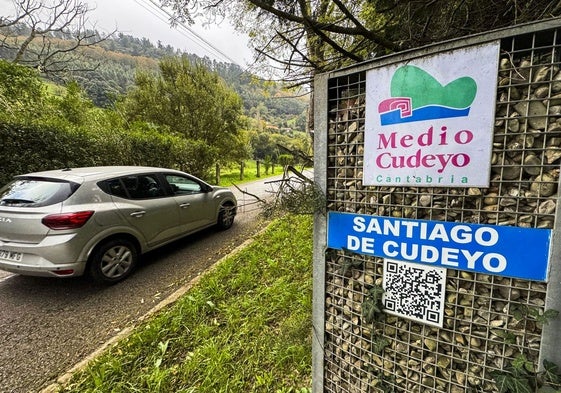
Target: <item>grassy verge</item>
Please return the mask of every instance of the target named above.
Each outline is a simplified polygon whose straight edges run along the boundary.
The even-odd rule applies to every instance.
[[[265,172],[265,166],[261,163],[260,170],[260,177],[257,177],[257,165],[255,160],[245,161],[243,179],[240,179],[240,166],[229,168],[223,168],[221,169],[219,185],[228,187],[234,184],[239,184],[269,177],[280,174],[282,174],[283,167],[278,164],[275,166],[274,171],[270,168],[267,174]]]
[[[310,391],[311,381],[312,237],[312,219],[308,216],[287,216],[276,221],[247,248],[224,261],[204,277],[184,297],[137,328],[134,333],[111,349],[73,377],[62,392],[181,392],[185,393],[206,392],[227,392],[302,393]]]

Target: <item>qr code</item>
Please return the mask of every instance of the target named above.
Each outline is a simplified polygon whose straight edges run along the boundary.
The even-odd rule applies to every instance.
[[[443,323],[446,275],[446,269],[437,267],[385,259],[384,264],[383,283],[384,293],[383,302],[386,312],[435,326],[442,327]]]

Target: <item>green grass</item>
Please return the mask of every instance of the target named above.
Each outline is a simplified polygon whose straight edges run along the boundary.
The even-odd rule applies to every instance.
[[[225,392],[302,393],[311,391],[312,234],[312,220],[310,216],[286,216],[275,221],[245,249],[220,263],[216,268],[204,276],[184,297],[137,328],[135,332],[90,364],[87,368],[76,374],[62,392],[152,392],[188,393],[203,392]]]
[[[240,179],[240,165],[229,168],[221,168],[220,179],[219,185],[228,187],[234,184],[240,184],[277,175],[282,174],[283,167],[278,164],[274,167],[274,172],[270,167],[267,175],[265,172],[265,168],[264,164],[260,164],[260,177],[257,177],[257,165],[255,160],[250,160],[245,162],[243,179]]]

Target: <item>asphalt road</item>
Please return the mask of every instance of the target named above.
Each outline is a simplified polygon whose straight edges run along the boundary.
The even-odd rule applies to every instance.
[[[259,216],[260,206],[254,198],[235,190],[240,205],[239,212],[233,227],[225,232],[211,229],[187,237],[143,256],[141,264],[135,274],[120,284],[107,287],[96,285],[84,278],[64,279],[37,278],[1,273],[0,278],[0,393],[19,393],[38,392],[113,337],[123,329],[135,325],[143,315],[168,296],[197,276],[263,228],[267,224]],[[242,185],[242,190],[263,198],[270,196],[275,184],[273,179],[267,179],[268,184],[262,181]]]

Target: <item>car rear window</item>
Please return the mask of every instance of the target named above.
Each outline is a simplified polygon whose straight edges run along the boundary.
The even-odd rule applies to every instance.
[[[28,178],[22,177],[14,180],[10,183],[0,189],[0,206],[10,206],[35,207],[46,206],[62,202],[72,195],[80,185],[77,183],[52,179],[36,178]]]

